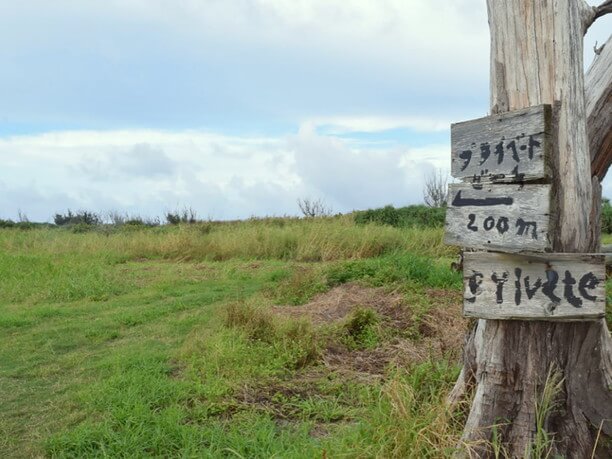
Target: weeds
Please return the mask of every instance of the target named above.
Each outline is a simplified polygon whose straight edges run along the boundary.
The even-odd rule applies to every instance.
[[[380,320],[376,312],[368,308],[356,308],[353,312],[344,325],[342,330],[345,332],[344,341],[350,348],[373,348],[379,343],[378,331],[378,327]]]
[[[324,277],[324,273],[322,269],[315,267],[296,266],[290,273],[286,271],[273,273],[271,280],[277,281],[269,290],[269,294],[277,304],[301,305],[312,299],[317,294],[326,291],[328,287],[325,282]]]
[[[276,351],[283,355],[288,367],[294,369],[301,368],[314,362],[320,354],[318,341],[310,323],[303,321],[288,321],[275,317],[267,310],[260,306],[246,303],[233,303],[227,306],[225,318],[225,325],[232,328],[239,328],[249,339],[272,345]]]
[[[232,328],[239,328],[244,331],[248,338],[253,340],[262,341],[270,343],[274,341],[277,333],[277,327],[271,313],[260,306],[255,306],[250,304],[236,303],[232,303],[226,306],[225,326]]]
[[[105,225],[92,228],[76,240],[68,233],[47,228],[37,229],[32,236],[22,237],[9,229],[0,231],[0,248],[8,252],[25,249],[34,253],[44,253],[87,252],[92,255],[124,260],[160,258],[174,260],[207,260],[222,261],[235,258],[248,259],[271,259],[310,262],[368,258],[401,251],[417,252],[423,257],[452,257],[457,250],[442,244],[442,230],[428,230],[400,229],[375,225],[357,226],[348,218],[309,221],[291,220],[282,226],[265,222],[242,222],[231,224],[197,223],[192,225],[162,226],[145,228],[146,224],[125,225],[107,230]]]
[[[382,387],[379,398],[377,415],[371,424],[371,444],[364,446],[366,456],[408,458],[434,458],[450,456],[455,450],[461,432],[460,419],[446,408],[442,395],[446,389],[451,387],[457,369],[451,369],[443,362],[421,364],[405,370],[400,370]]]
[[[554,443],[554,437],[548,433],[548,419],[558,404],[558,395],[561,393],[563,385],[563,378],[561,373],[556,367],[552,366],[549,369],[543,389],[538,401],[537,400],[535,408],[536,420],[536,431],[530,454],[527,452],[526,456],[541,459],[545,459],[552,456]]]
[[[0,392],[0,447],[6,457],[177,456],[221,457],[231,451],[243,457],[319,457],[325,450],[330,457],[407,455],[433,457],[456,428],[440,402],[456,376],[455,364],[440,362],[412,366],[398,374],[395,388],[388,382],[388,358],[364,379],[351,378],[350,368],[327,362],[329,339],[346,351],[341,339],[349,339],[356,350],[347,350],[347,357],[383,355],[390,338],[387,328],[403,326],[401,320],[390,325],[384,305],[369,300],[353,303],[364,305],[357,313],[342,315],[329,333],[322,322],[278,314],[272,303],[301,303],[349,278],[398,290],[398,285],[452,285],[444,278],[445,262],[422,264],[419,257],[444,256],[454,251],[441,245],[442,231],[403,229],[370,224],[356,226],[350,217],[307,220],[295,219],[266,219],[244,222],[149,226],[127,224],[127,217],[118,225],[73,225],[69,231],[52,227],[23,232],[10,227],[0,231],[0,377],[7,389]],[[240,395],[245,387],[257,387],[260,382],[279,381],[286,389],[254,392],[272,407],[268,410],[241,403]],[[415,288],[407,307],[432,301],[424,289]],[[404,403],[404,419],[394,405]],[[381,261],[362,259],[382,255]],[[423,363],[428,352],[423,344]],[[450,419],[446,428],[438,423]]]

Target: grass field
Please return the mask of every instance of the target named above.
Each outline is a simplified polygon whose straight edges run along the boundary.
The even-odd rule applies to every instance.
[[[460,316],[461,278],[448,268],[456,252],[442,244],[442,229],[402,229],[374,225],[356,226],[349,217],[309,220],[268,219],[221,225],[207,224],[150,228],[107,228],[81,233],[64,229],[0,230],[0,457],[105,457],[437,457],[450,455],[460,433],[463,412],[448,413],[443,402],[458,373],[461,345],[467,324]]]

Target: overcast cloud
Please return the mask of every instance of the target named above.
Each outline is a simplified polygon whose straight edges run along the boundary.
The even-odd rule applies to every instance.
[[[21,1],[0,0],[0,218],[15,218],[19,209],[34,220],[47,220],[63,209],[117,210],[152,216],[177,207],[191,206],[203,217],[230,219],[259,215],[297,214],[297,198],[322,198],[338,212],[390,204],[403,205],[421,202],[424,176],[449,164],[449,123],[488,114],[488,27],[484,0],[191,0]],[[603,17],[586,37],[585,60],[590,63],[594,41],[605,42],[612,21]],[[612,186],[605,182],[605,194],[612,197]]]

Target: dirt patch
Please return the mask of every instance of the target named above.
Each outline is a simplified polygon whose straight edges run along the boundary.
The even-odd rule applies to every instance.
[[[278,380],[274,381],[268,381],[266,385],[248,386],[243,388],[238,393],[235,399],[239,406],[256,407],[269,413],[277,420],[288,420],[296,418],[299,414],[299,410],[296,406],[299,401],[308,399],[314,397],[321,397],[321,391],[318,384],[324,376],[320,371],[311,371],[299,373],[289,380],[283,381]]]
[[[316,326],[343,324],[357,308],[369,308],[377,312],[380,320],[378,324],[386,333],[378,346],[370,349],[354,349],[344,344],[333,330],[323,350],[320,363],[300,370],[284,379],[272,379],[239,388],[233,396],[228,409],[221,415],[231,417],[238,411],[253,409],[269,413],[278,425],[282,426],[306,419],[314,421],[310,435],[316,438],[326,437],[340,424],[355,422],[354,413],[355,400],[350,399],[348,386],[356,382],[363,384],[375,384],[388,377],[390,369],[397,367],[406,368],[418,363],[450,357],[458,360],[461,353],[467,322],[461,315],[461,292],[433,289],[424,292],[431,307],[425,313],[423,307],[416,308],[407,303],[404,295],[398,292],[390,292],[380,288],[369,288],[354,283],[338,286],[326,293],[317,295],[310,303],[299,306],[278,306],[273,308],[273,313],[293,319],[304,319],[310,321]],[[331,411],[321,409],[326,400],[338,408]]]
[[[437,344],[439,352],[454,357],[458,358],[461,354],[469,322],[470,321],[462,316],[462,297],[460,292],[433,289],[426,292],[430,296],[436,298],[436,306],[430,309],[423,317],[419,327],[419,332],[427,340],[431,340]]]
[[[256,270],[262,267],[263,264],[260,262],[252,262],[243,267],[244,269],[251,270]]]
[[[385,321],[397,322],[397,326],[401,326],[401,321],[405,319],[404,302],[403,297],[400,293],[386,292],[380,288],[368,288],[355,283],[348,283],[336,287],[325,293],[317,295],[311,302],[298,306],[273,306],[273,312],[286,317],[299,318],[305,318],[311,320],[314,325],[328,324],[341,321],[351,314],[358,307],[370,308],[376,311]]]
[[[255,410],[269,414],[278,426],[283,427],[293,425],[298,421],[308,420],[312,421],[312,427],[309,433],[313,438],[322,438],[328,436],[338,426],[355,421],[353,410],[355,403],[347,394],[346,385],[348,381],[337,378],[331,378],[328,370],[322,366],[318,366],[301,371],[287,379],[270,379],[264,383],[244,386],[235,393],[231,403],[232,407],[222,414],[229,419],[237,412],[244,410]],[[320,407],[326,402],[331,404],[335,407],[331,412]]]
[[[318,295],[309,303],[299,306],[278,306],[273,308],[274,313],[287,317],[310,320],[315,326],[344,322],[357,308],[370,308],[379,315],[382,327],[397,332],[397,335],[373,349],[351,349],[339,342],[331,342],[327,344],[322,356],[323,361],[328,370],[341,373],[347,377],[365,382],[370,380],[383,378],[390,367],[401,366],[403,367],[433,359],[448,358],[459,360],[468,323],[461,315],[461,292],[436,289],[430,289],[425,292],[433,305],[424,313],[417,314],[400,292],[388,292],[381,288],[365,287],[355,283],[349,283],[334,288],[328,292]]]
[[[337,373],[341,374],[349,380],[355,380],[363,383],[367,383],[382,379],[393,358],[394,354],[387,344],[374,349],[354,350],[348,348],[340,344],[328,346],[323,355],[323,362],[328,369]]]

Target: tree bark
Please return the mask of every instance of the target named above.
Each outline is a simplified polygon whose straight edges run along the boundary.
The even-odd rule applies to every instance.
[[[586,74],[585,81],[585,97],[587,117],[587,128],[591,157],[592,174],[601,182],[605,176],[612,161],[612,36],[610,36]]]
[[[464,355],[464,368],[450,400],[455,401],[466,389],[475,388],[474,400],[466,422],[462,441],[480,457],[494,456],[491,439],[494,432],[506,457],[531,457],[536,434],[537,405],[550,369],[555,368],[562,373],[563,381],[556,408],[547,416],[545,428],[555,441],[549,446],[551,453],[570,458],[594,457],[612,457],[612,451],[603,446],[612,435],[612,344],[605,320],[579,323],[553,323],[542,321],[515,321],[479,320],[477,327],[468,338]],[[599,246],[598,205],[592,205],[593,198],[599,196],[600,190],[598,178],[591,179],[591,161],[587,134],[583,66],[583,33],[594,18],[595,11],[581,0],[534,1],[530,0],[487,0],[491,38],[491,111],[497,113],[547,103],[555,107],[557,146],[554,156],[553,209],[557,226],[553,234],[553,249],[558,252],[595,252]],[[594,450],[599,431],[598,450]]]

